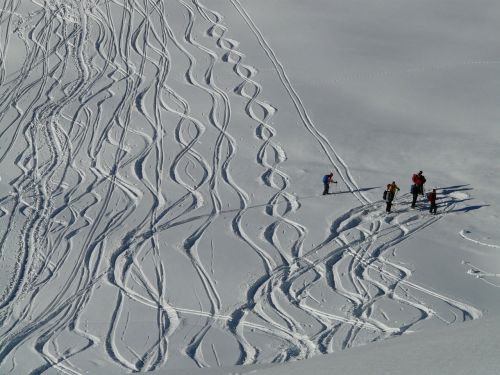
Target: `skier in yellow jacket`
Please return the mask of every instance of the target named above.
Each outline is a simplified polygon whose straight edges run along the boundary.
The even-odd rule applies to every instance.
[[[395,196],[396,192],[400,190],[400,189],[396,184],[394,180],[392,183],[388,185],[388,191],[386,201],[386,212],[388,212],[388,214],[391,210],[392,202]]]

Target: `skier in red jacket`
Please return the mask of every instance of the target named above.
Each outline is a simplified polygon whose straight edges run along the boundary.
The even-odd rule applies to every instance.
[[[422,171],[419,171],[419,173],[412,176],[412,180],[415,185],[416,185],[418,189],[418,193],[421,195],[425,194],[424,193],[423,185],[425,184],[426,180],[426,179],[424,176]]]
[[[436,189],[433,189],[432,192],[428,193],[427,196],[428,199],[430,203],[430,211],[428,212],[432,213],[437,214],[437,206],[436,202],[437,196]]]
[[[413,184],[411,191],[413,198],[411,207],[415,209],[415,206],[418,194],[422,195],[424,194],[424,190],[423,186],[426,182],[426,178],[423,176],[423,172],[419,170],[419,173],[412,176],[412,180]]]

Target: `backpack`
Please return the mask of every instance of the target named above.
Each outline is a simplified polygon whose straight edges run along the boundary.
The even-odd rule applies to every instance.
[[[383,193],[383,200],[386,200],[387,198],[388,192],[386,189]]]

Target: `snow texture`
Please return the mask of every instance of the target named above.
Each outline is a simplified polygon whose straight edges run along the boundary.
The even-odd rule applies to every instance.
[[[0,374],[114,374],[136,372],[194,374],[243,373],[268,374],[331,373],[333,366],[341,374],[381,373],[494,373],[500,366],[493,349],[498,343],[500,269],[499,198],[500,114],[497,100],[500,94],[499,5],[496,1],[410,1],[188,0],[4,0],[0,10]],[[427,179],[426,189],[438,189],[438,214],[430,214],[425,196],[419,197],[416,209],[411,209],[410,176],[422,169]],[[392,180],[401,186],[390,213],[386,213],[382,192]],[[336,181],[329,196],[322,196],[322,176],[332,171]]]

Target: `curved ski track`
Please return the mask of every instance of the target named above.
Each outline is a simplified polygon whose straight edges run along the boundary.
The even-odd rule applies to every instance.
[[[64,1],[52,0],[28,13],[20,0],[6,0],[0,12],[0,162],[10,179],[9,192],[0,197],[0,259],[3,272],[0,285],[0,373],[42,373],[52,368],[66,374],[83,374],[85,361],[101,358],[128,372],[145,372],[168,367],[171,360],[198,367],[277,362],[305,358],[404,333],[428,323],[448,324],[480,317],[479,309],[413,281],[411,267],[398,262],[394,255],[398,244],[443,218],[461,202],[448,195],[442,202],[443,211],[437,216],[407,210],[409,195],[398,197],[394,214],[382,214],[383,202],[370,202],[358,187],[346,165],[327,138],[316,128],[277,56],[239,0],[230,1],[269,58],[307,133],[319,146],[359,204],[332,222],[329,236],[312,248],[304,248],[308,227],[296,219],[301,199],[290,192],[293,183],[281,166],[288,158],[274,125],[277,108],[267,101],[256,69],[239,48],[221,14],[199,0],[159,1],[154,0]],[[222,236],[242,254],[252,253],[261,269],[249,279],[231,281],[245,287],[230,302],[218,280],[225,272],[217,269],[217,241]],[[268,198],[258,214],[252,194],[244,188],[236,170],[242,167],[259,182],[259,191]],[[255,144],[254,165],[244,162],[243,147],[235,133]],[[235,347],[232,355],[217,352],[222,337]],[[14,67],[6,65],[13,47],[24,60]],[[21,360],[30,357],[28,371]]]

